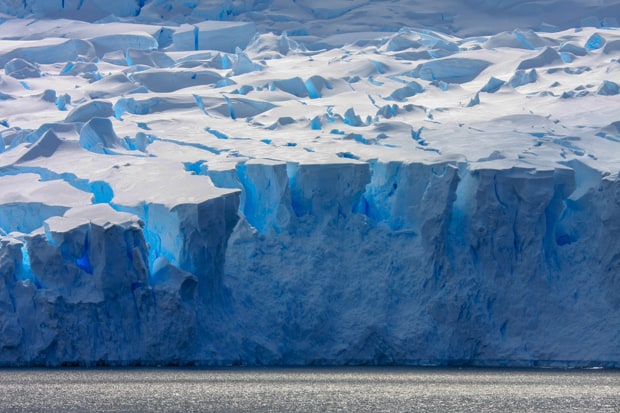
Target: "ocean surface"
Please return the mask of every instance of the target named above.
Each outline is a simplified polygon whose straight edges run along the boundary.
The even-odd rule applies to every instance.
[[[342,368],[275,368],[186,369],[178,368],[79,369],[0,369],[0,411],[47,412],[366,412],[620,412],[620,370],[522,370],[500,369],[354,368]]]

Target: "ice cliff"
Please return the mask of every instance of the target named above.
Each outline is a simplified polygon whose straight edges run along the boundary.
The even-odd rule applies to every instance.
[[[197,364],[201,365],[456,364],[507,366],[620,366],[620,115],[620,32],[613,27],[617,3],[599,8],[600,16],[582,15],[579,28],[572,15],[555,16],[557,27],[541,26],[540,15],[555,9],[544,2],[528,2],[531,9],[518,8],[518,2],[501,2],[523,25],[486,35],[473,25],[461,26],[460,13],[478,13],[478,22],[503,13],[494,2],[470,1],[461,11],[450,1],[442,3],[445,13],[388,2],[315,2],[314,7],[283,1],[241,2],[83,1],[26,1],[0,4],[0,118],[0,365]],[[388,10],[424,27],[441,19],[440,30],[385,27]],[[347,22],[337,35],[324,22]],[[365,32],[359,19],[376,15]],[[593,11],[588,2],[572,13]],[[289,35],[291,21],[304,26]]]

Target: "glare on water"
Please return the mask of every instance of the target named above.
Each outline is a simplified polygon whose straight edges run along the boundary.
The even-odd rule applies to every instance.
[[[620,412],[620,370],[520,370],[369,368],[292,368],[285,369],[122,369],[0,370],[0,411],[68,411],[135,412],[139,411],[262,412],[402,412],[406,411],[437,412],[455,411],[464,412],[571,412]]]

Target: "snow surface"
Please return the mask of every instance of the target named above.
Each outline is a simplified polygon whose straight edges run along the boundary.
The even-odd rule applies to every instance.
[[[620,366],[620,129],[620,1],[347,1],[242,1],[0,0],[0,247],[0,365],[127,364],[464,364],[514,366]]]

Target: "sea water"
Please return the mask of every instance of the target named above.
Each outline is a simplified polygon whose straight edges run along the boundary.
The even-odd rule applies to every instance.
[[[49,412],[280,412],[569,412],[620,412],[620,370],[544,370],[379,368],[280,368],[180,369],[176,368],[86,369],[0,369],[0,411]]]

